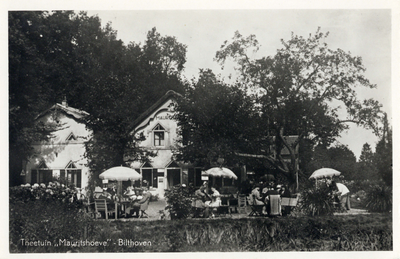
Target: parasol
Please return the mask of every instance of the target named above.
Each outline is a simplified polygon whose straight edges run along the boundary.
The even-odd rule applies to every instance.
[[[232,178],[236,180],[237,178],[237,177],[230,169],[223,167],[214,167],[207,170],[208,171],[203,171],[202,174],[203,175],[211,176],[216,177],[228,178]]]
[[[340,172],[334,169],[328,168],[322,168],[313,172],[309,179],[317,179],[326,177],[330,177],[337,176],[341,174]]]
[[[126,181],[130,180],[132,181],[141,179],[143,177],[137,171],[131,168],[120,166],[119,166],[108,169],[99,175],[100,180],[101,179],[105,179],[115,181]]]

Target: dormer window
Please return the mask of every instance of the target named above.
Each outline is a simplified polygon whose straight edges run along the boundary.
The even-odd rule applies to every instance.
[[[66,142],[71,141],[75,141],[76,139],[75,135],[71,132],[66,139]]]
[[[154,146],[164,146],[165,144],[165,129],[159,124],[153,129],[154,139]]]

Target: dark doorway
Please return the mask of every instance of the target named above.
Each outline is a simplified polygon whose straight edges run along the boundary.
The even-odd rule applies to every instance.
[[[181,184],[180,173],[181,175],[181,169],[167,169],[167,173],[168,187],[169,188],[178,184]]]

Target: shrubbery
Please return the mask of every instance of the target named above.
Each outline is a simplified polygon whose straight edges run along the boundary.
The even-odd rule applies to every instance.
[[[10,194],[9,198],[10,210],[9,225],[10,231],[10,252],[54,252],[54,246],[44,246],[28,247],[23,244],[29,241],[50,241],[53,245],[64,239],[69,240],[81,240],[86,237],[92,229],[90,224],[92,220],[86,212],[84,202],[77,199],[76,190],[56,183],[51,183],[47,186],[43,184],[31,186],[29,185],[10,188]],[[60,252],[71,250],[71,247],[58,247],[55,251]]]
[[[165,193],[165,198],[167,203],[166,210],[169,211],[170,215],[171,215],[171,219],[183,219],[188,217],[191,211],[192,203],[192,202],[188,188],[185,186],[179,185],[175,185],[177,186],[173,186],[170,190],[166,190]]]
[[[366,197],[367,195],[365,206],[369,212],[390,212],[392,209],[392,190],[390,187],[382,185],[374,185],[376,186],[371,186],[366,192]]]
[[[334,199],[331,189],[324,185],[317,187],[314,186],[304,190],[301,194],[298,206],[300,211],[306,215],[312,216],[321,215],[332,215],[334,211],[333,205]]]

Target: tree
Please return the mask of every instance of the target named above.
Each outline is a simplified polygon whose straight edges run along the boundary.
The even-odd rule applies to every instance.
[[[392,144],[392,130],[389,125],[386,113],[383,120],[384,124],[383,133],[381,138],[377,144],[374,159],[375,163],[378,173],[382,179],[388,186],[392,186],[393,182],[393,165],[392,154],[393,156],[392,149],[393,149]]]
[[[177,150],[175,154],[178,160],[194,163],[198,166],[207,167],[216,165],[219,158],[223,158],[228,165],[233,165],[240,162],[234,153],[249,147],[246,135],[254,135],[259,128],[259,124],[255,123],[258,117],[254,112],[252,100],[237,86],[230,86],[222,82],[212,71],[208,70],[200,70],[198,81],[193,80],[192,85],[187,88],[183,98],[179,102],[176,112],[176,117],[182,138],[179,141]]]
[[[115,165],[124,164],[124,154],[145,158],[146,154],[137,147],[141,140],[130,137],[130,123],[170,89],[181,92],[183,87],[180,78],[186,59],[186,46],[180,43],[173,37],[162,37],[154,28],[149,32],[147,41],[143,47],[134,43],[125,46],[121,40],[117,40],[116,33],[108,23],[103,29],[100,20],[97,16],[88,16],[84,11],[77,14],[71,11],[57,11],[53,12],[9,12],[9,51],[10,105],[9,109],[10,119],[10,185],[18,184],[17,180],[22,168],[22,160],[27,160],[32,154],[31,144],[36,141],[46,140],[53,129],[37,123],[35,119],[38,114],[66,97],[70,106],[87,111],[90,115],[86,119],[86,123],[93,133],[93,138],[88,142],[86,155],[94,178],[103,170]]]
[[[71,75],[68,71],[73,67],[70,62],[66,63],[65,58],[72,55],[71,33],[74,25],[72,20],[73,12],[55,12],[51,13],[39,11],[31,12],[21,12],[11,11],[8,16],[9,26],[9,124],[9,143],[10,165],[9,176],[11,186],[20,183],[19,175],[22,169],[22,161],[27,160],[33,151],[31,144],[37,141],[47,140],[54,127],[48,127],[35,120],[37,115],[52,105],[58,97],[61,102],[61,89],[69,87]]]
[[[376,180],[378,177],[377,170],[374,161],[374,153],[371,148],[371,146],[367,143],[365,143],[362,148],[358,163],[357,164],[357,168],[356,173],[354,176],[355,179],[366,180],[364,179],[372,180]]]
[[[264,123],[268,128],[271,136],[275,136],[276,144],[275,157],[262,151],[256,155],[264,158],[268,163],[276,168],[293,183],[298,169],[295,150],[300,141],[305,138],[326,145],[332,143],[342,130],[348,128],[348,122],[379,132],[379,117],[382,116],[379,103],[372,99],[360,101],[357,97],[355,88],[365,87],[370,88],[376,87],[362,74],[365,70],[361,57],[355,57],[341,50],[331,50],[325,42],[328,34],[321,33],[319,28],[316,33],[306,38],[292,34],[291,39],[287,41],[281,40],[283,47],[273,56],[269,56],[258,59],[250,59],[246,52],[251,48],[255,51],[259,50],[259,45],[254,34],[246,38],[236,32],[231,42],[225,41],[221,48],[216,54],[215,60],[223,66],[227,59],[232,58],[237,64],[236,68],[239,73],[237,80],[248,90],[252,92],[256,99],[256,103]],[[281,150],[285,147],[289,150],[291,157],[291,163],[285,163],[280,155]],[[285,140],[284,135],[297,135],[297,140],[290,144]],[[340,118],[340,112],[347,112],[347,118]],[[334,106],[335,103],[341,103],[345,109],[340,110],[339,106]]]
[[[327,147],[324,145],[318,144],[314,149],[313,155],[309,166],[310,172],[314,171],[321,168],[332,168],[338,171],[347,179],[352,179],[357,165],[356,158],[354,154],[347,146],[340,144],[336,144],[335,146]]]

